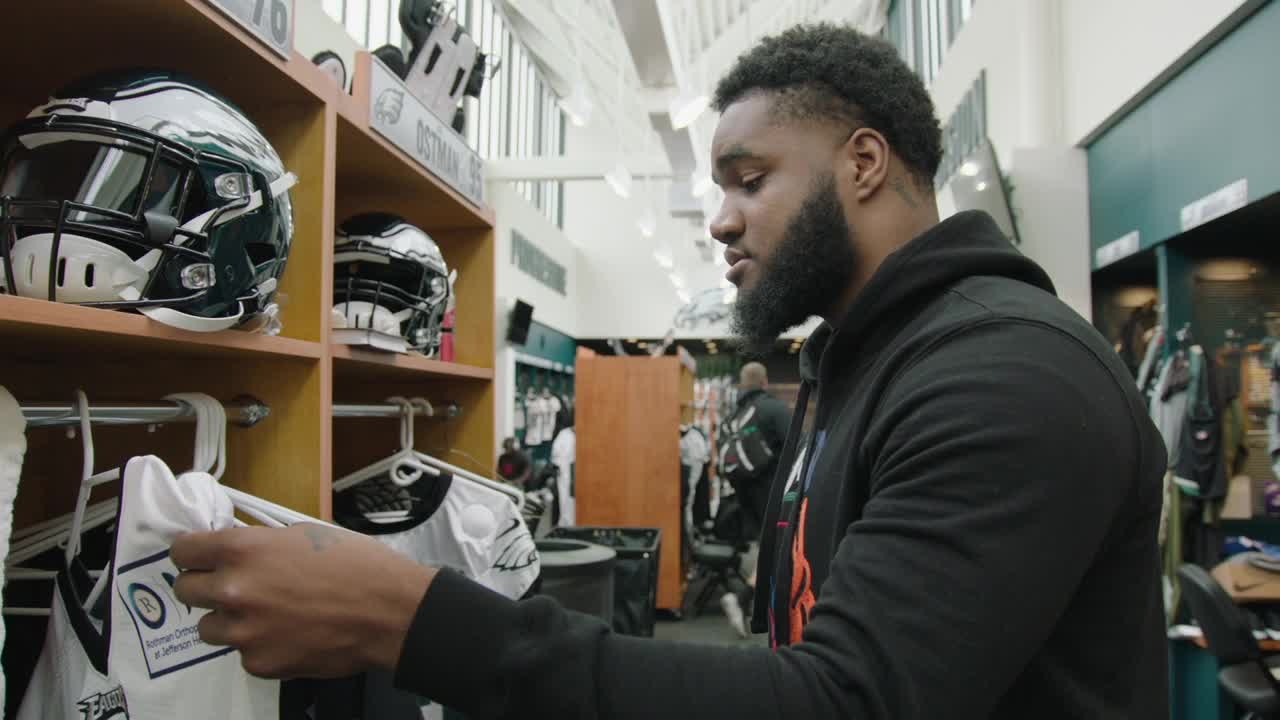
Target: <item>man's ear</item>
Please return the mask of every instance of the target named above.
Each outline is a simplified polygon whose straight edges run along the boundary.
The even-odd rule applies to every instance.
[[[854,198],[862,202],[872,196],[886,181],[888,177],[891,156],[888,142],[880,132],[871,128],[863,127],[854,131],[843,147],[843,159],[847,166],[853,187]]]

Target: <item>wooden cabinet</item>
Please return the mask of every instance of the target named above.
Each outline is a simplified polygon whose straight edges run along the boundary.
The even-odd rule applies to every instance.
[[[693,406],[693,361],[685,353],[678,357],[632,357],[600,356],[581,350],[576,363],[576,415],[577,455],[575,473],[577,522],[581,525],[661,528],[662,536],[657,607],[669,609],[680,609],[684,590],[681,535],[679,427],[683,413]]]
[[[456,419],[420,419],[417,446],[465,468],[491,474],[494,442],[494,217],[489,209],[474,206],[370,130],[368,119],[370,64],[368,54],[359,56],[350,95],[340,90],[296,51],[286,61],[268,50],[242,28],[201,0],[52,0],[5,13],[6,42],[0,48],[0,65],[11,69],[0,83],[0,126],[19,120],[67,82],[101,71],[129,66],[174,69],[195,78],[238,105],[262,130],[300,181],[291,193],[295,217],[295,238],[280,289],[284,334],[270,338],[236,331],[202,334],[180,331],[134,314],[0,295],[0,382],[22,402],[70,400],[76,388],[84,388],[91,402],[155,401],[174,391],[204,391],[225,402],[247,392],[270,405],[270,415],[253,429],[229,428],[227,484],[320,518],[330,518],[331,478],[394,450],[399,438],[394,420],[332,420],[333,402],[380,402],[390,395],[423,396],[434,402],[456,402],[463,411]],[[345,217],[368,209],[398,213],[433,236],[458,278],[456,364],[330,345],[334,228]],[[18,528],[72,510],[80,473],[80,443],[55,430],[32,430],[15,515]],[[191,458],[191,426],[177,424],[150,432],[139,426],[94,429],[99,468],[109,467],[139,453],[154,453],[179,466]]]

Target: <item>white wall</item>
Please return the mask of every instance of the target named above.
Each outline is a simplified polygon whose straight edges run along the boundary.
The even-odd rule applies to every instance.
[[[1089,234],[1087,160],[1083,149],[1055,146],[1015,149],[1011,163],[1017,168],[1013,207],[1022,241],[1021,250],[1050,271],[1058,296],[1085,318],[1091,317],[1091,276],[1087,241]]]
[[[560,229],[527,201],[509,183],[488,183],[487,197],[496,214],[495,241],[495,346],[497,350],[495,361],[495,454],[499,449],[502,439],[513,434],[513,407],[510,400],[514,393],[516,350],[505,341],[509,314],[517,298],[534,306],[533,319],[573,337],[578,337],[578,308],[581,295],[578,251]],[[566,269],[566,295],[561,295],[523,272],[511,260],[513,228]]]
[[[1087,174],[1083,151],[1072,148],[1065,135],[1059,0],[984,0],[974,5],[973,13],[944,58],[942,68],[930,88],[939,117],[945,122],[981,73],[986,74],[987,134],[993,145],[1002,171],[1011,177],[1014,188],[1011,199],[1022,241],[1021,251],[1046,269],[1063,300],[1086,318],[1091,316]]]
[[[1117,111],[1224,21],[1243,8],[1258,5],[1255,0],[1061,0],[1066,137],[1069,142],[1079,143],[1096,130]]]
[[[496,213],[495,242],[495,279],[497,296],[505,299],[507,309],[519,298],[534,306],[534,320],[573,337],[578,337],[579,254],[566,234],[516,191],[514,185],[507,183],[489,183],[486,189],[488,202]],[[522,271],[512,263],[512,233],[514,229],[566,269],[566,294],[562,295]],[[505,321],[502,331],[505,336]]]
[[[1003,171],[1012,177],[1023,252],[1046,268],[1064,299],[1086,318],[1091,315],[1087,189],[1087,173],[1078,146],[1188,52],[1211,35],[1227,20],[1257,4],[1257,0],[984,0],[974,5],[973,13],[944,58],[941,72],[930,88],[940,119],[949,117],[981,71],[986,71],[988,133]]]
[[[630,200],[619,197],[604,181],[581,181],[566,183],[565,204],[565,233],[579,249],[578,337],[662,337],[669,330],[680,302],[668,275],[653,258],[655,250],[669,247],[678,269],[685,274],[691,292],[717,284],[712,265],[698,259],[693,242],[700,229],[670,217],[667,201],[669,182],[665,180],[646,182],[637,176]],[[575,155],[617,158],[620,147],[608,128],[594,123],[582,128],[570,126],[567,139],[568,153]],[[636,222],[650,204],[658,221],[656,237],[649,239],[642,236]]]

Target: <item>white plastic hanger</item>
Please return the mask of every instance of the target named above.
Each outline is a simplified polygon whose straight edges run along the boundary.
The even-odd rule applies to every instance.
[[[191,405],[197,412],[197,456],[204,466],[212,466],[211,476],[220,481],[226,466],[226,408],[215,399],[208,395],[193,393],[173,397]],[[323,521],[225,485],[221,485],[235,508],[269,527],[279,528],[298,523],[314,523],[336,528],[337,526]],[[237,520],[238,525],[244,524]]]
[[[81,482],[75,508],[72,514],[64,552],[65,564],[69,567],[79,551],[80,535],[85,529],[85,517],[89,498],[94,487],[119,479],[120,475],[119,467],[99,474],[93,473],[95,455],[87,397],[82,390],[77,390],[76,395],[83,454]],[[56,546],[62,537],[53,534],[48,539],[25,546],[20,552],[10,554],[14,562],[21,562]],[[16,568],[11,576],[13,580],[51,577],[55,574],[48,571],[30,571]],[[14,608],[5,608],[5,614],[33,616],[49,614],[48,608]],[[105,573],[99,576],[95,591],[104,583]],[[31,554],[33,545],[40,547]]]
[[[401,486],[410,486],[425,474],[435,477],[441,475],[440,471],[423,461],[414,448],[414,425],[415,403],[401,397],[390,397],[387,402],[399,404],[402,408],[400,434],[401,449],[391,456],[348,474],[335,481],[332,486],[333,492],[340,492],[366,480],[386,474],[390,475],[392,481]]]
[[[479,475],[424,453],[417,452],[416,456],[423,462],[431,466],[434,470],[448,472],[459,478],[482,486],[493,491],[499,492],[515,503],[518,509],[523,509],[525,500],[525,493],[519,489]]]
[[[438,475],[442,472],[449,472],[455,476],[503,494],[510,498],[519,508],[523,508],[524,500],[524,493],[517,488],[479,475],[450,464],[432,456],[414,449],[413,458],[423,465],[434,475]],[[434,416],[434,409],[430,402],[421,397],[415,397],[408,400],[411,404],[422,409],[428,417]],[[396,480],[394,473],[391,479]],[[397,401],[402,398],[392,398]]]
[[[80,536],[83,531],[84,517],[93,487],[121,479],[119,467],[94,475],[93,470],[95,457],[88,400],[84,392],[78,389],[76,392],[83,452],[82,478],[70,529],[65,554],[65,560],[68,567],[78,554],[80,546]]]

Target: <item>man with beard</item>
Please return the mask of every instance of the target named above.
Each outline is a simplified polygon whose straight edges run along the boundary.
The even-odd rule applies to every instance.
[[[187,536],[173,545],[172,558],[185,569],[175,589],[183,602],[216,609],[200,622],[201,640],[236,646],[251,672],[280,676],[334,676],[369,667],[394,668],[399,685],[476,717],[657,718],[1165,718],[1167,673],[1156,542],[1166,452],[1121,361],[1096,332],[1056,297],[1045,271],[1017,252],[983,213],[962,213],[939,223],[931,184],[941,158],[939,127],[927,90],[888,44],[848,29],[818,24],[793,28],[746,51],[716,88],[715,107],[722,113],[711,148],[713,168],[726,197],[712,224],[740,291],[735,320],[740,334],[758,346],[814,314],[825,320],[801,353],[802,386],[770,500],[761,547],[753,629],[768,633],[772,648],[702,647],[615,636],[603,622],[566,611],[548,598],[511,602],[452,572],[418,568],[359,536],[319,528],[245,529]],[[799,430],[814,396],[814,430],[800,448]]]

